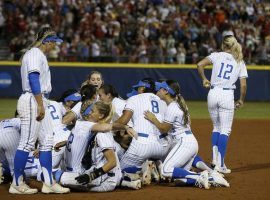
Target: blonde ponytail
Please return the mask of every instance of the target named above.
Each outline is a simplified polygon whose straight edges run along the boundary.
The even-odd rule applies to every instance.
[[[227,51],[232,54],[234,58],[237,62],[237,63],[241,63],[239,62],[243,61],[243,56],[242,49],[241,45],[237,42],[236,38],[232,36],[228,36],[230,37],[225,37],[224,41],[222,43],[222,49],[223,51]]]
[[[188,108],[183,97],[179,94],[176,96],[176,100],[182,111],[183,111],[184,115],[183,120],[184,118],[184,125],[190,124],[190,116],[188,110]]]

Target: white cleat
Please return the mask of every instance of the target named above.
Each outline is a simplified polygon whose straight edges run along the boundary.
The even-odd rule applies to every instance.
[[[214,170],[216,170],[216,171],[221,173],[224,174],[230,174],[231,173],[231,169],[228,169],[224,164],[224,167],[216,166],[215,166]]]
[[[151,183],[151,173],[153,166],[153,161],[146,161],[143,165],[142,170],[143,174],[142,175],[142,184],[145,185],[150,185]]]
[[[54,183],[54,184],[50,186],[44,183],[43,184],[41,192],[47,194],[51,193],[62,194],[69,193],[70,191],[70,189],[68,188],[63,187],[57,183]]]
[[[28,185],[23,182],[23,183],[18,186],[11,184],[9,189],[9,193],[14,194],[35,194],[39,191],[38,190],[34,188],[30,188]]]
[[[142,184],[141,180],[129,181],[127,181],[123,180],[121,184],[121,186],[122,186],[134,189],[136,190],[141,189],[142,185]]]
[[[124,177],[131,181],[140,180],[141,178],[141,176],[140,175],[136,173],[134,174],[135,173],[130,173],[125,172],[123,173],[123,177]]]
[[[223,174],[221,174],[218,172],[214,170],[214,172],[213,170],[210,174],[210,178],[209,176],[210,180],[212,178],[213,180],[208,182],[212,183],[210,184],[216,187],[222,187],[220,186],[230,187],[230,185],[227,180],[226,181],[223,177]]]
[[[208,175],[208,171],[206,170],[202,172],[201,173],[197,179],[195,185],[199,187],[199,188],[203,188],[208,189],[210,188],[210,185],[208,179],[209,178]]]

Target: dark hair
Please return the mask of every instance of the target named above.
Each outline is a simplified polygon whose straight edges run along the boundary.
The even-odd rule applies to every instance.
[[[39,41],[50,35],[56,35],[56,33],[49,27],[45,27],[41,28],[38,32],[36,36],[36,41]]]
[[[83,85],[85,86],[81,87],[80,92],[82,98],[81,99],[82,102],[86,100],[92,99],[94,96],[95,94],[96,96],[97,91],[96,87],[93,85]]]
[[[106,85],[102,85],[100,88],[101,90],[102,88],[104,92],[107,96],[107,94],[112,94],[110,95],[114,98],[119,96],[118,93],[113,85],[109,84],[104,84]]]
[[[64,99],[70,95],[75,93],[78,92],[76,89],[70,89],[66,90],[66,91],[62,93],[61,97],[58,99],[57,98],[57,102],[64,102]]]
[[[148,77],[146,78],[144,78],[140,81],[142,81],[149,84],[150,86],[150,88],[145,87],[143,94],[144,93],[154,93],[155,95],[155,83],[153,79]]]
[[[184,114],[184,125],[187,125],[190,121],[190,119],[187,105],[186,104],[184,99],[180,93],[180,86],[178,82],[174,80],[167,80],[166,82],[169,86],[175,93],[175,95],[173,95],[169,93],[169,95],[170,95],[174,98],[175,98],[177,102]]]

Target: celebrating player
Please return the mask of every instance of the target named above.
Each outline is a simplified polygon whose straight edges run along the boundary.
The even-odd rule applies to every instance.
[[[203,87],[210,88],[207,101],[208,103],[208,108],[213,125],[212,140],[212,149],[213,151],[212,164],[216,166],[217,171],[224,173],[229,173],[232,171],[227,168],[224,162],[225,155],[227,147],[228,138],[230,134],[234,115],[234,109],[242,107],[245,98],[247,85],[245,80],[248,76],[246,66],[243,60],[242,48],[233,35],[229,34],[224,37],[222,44],[222,52],[216,52],[211,54],[202,60],[197,64],[199,74],[202,80]],[[234,103],[234,91],[236,88],[235,83],[239,77],[240,81],[240,99]],[[213,65],[211,78],[211,82],[207,79],[204,73],[204,66]]]
[[[17,108],[21,122],[21,137],[19,145],[14,158],[14,172],[13,181],[8,191],[13,194],[32,194],[37,193],[37,189],[30,188],[23,180],[23,174],[27,159],[30,151],[34,149],[37,138],[39,142],[39,158],[44,176],[44,183],[41,191],[44,193],[68,193],[70,189],[62,187],[53,180],[52,173],[52,153],[51,153],[53,138],[53,132],[51,124],[51,118],[48,111],[48,96],[51,91],[51,75],[46,56],[45,54],[49,52],[55,47],[56,43],[61,43],[62,41],[56,34],[56,33],[49,28],[45,27],[38,32],[36,40],[24,54],[21,63],[21,73],[23,94],[19,97]]]

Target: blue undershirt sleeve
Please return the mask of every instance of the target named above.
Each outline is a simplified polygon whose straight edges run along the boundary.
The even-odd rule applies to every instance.
[[[32,92],[35,95],[37,95],[41,93],[40,81],[39,80],[40,74],[37,72],[32,72],[28,74],[29,81]]]

